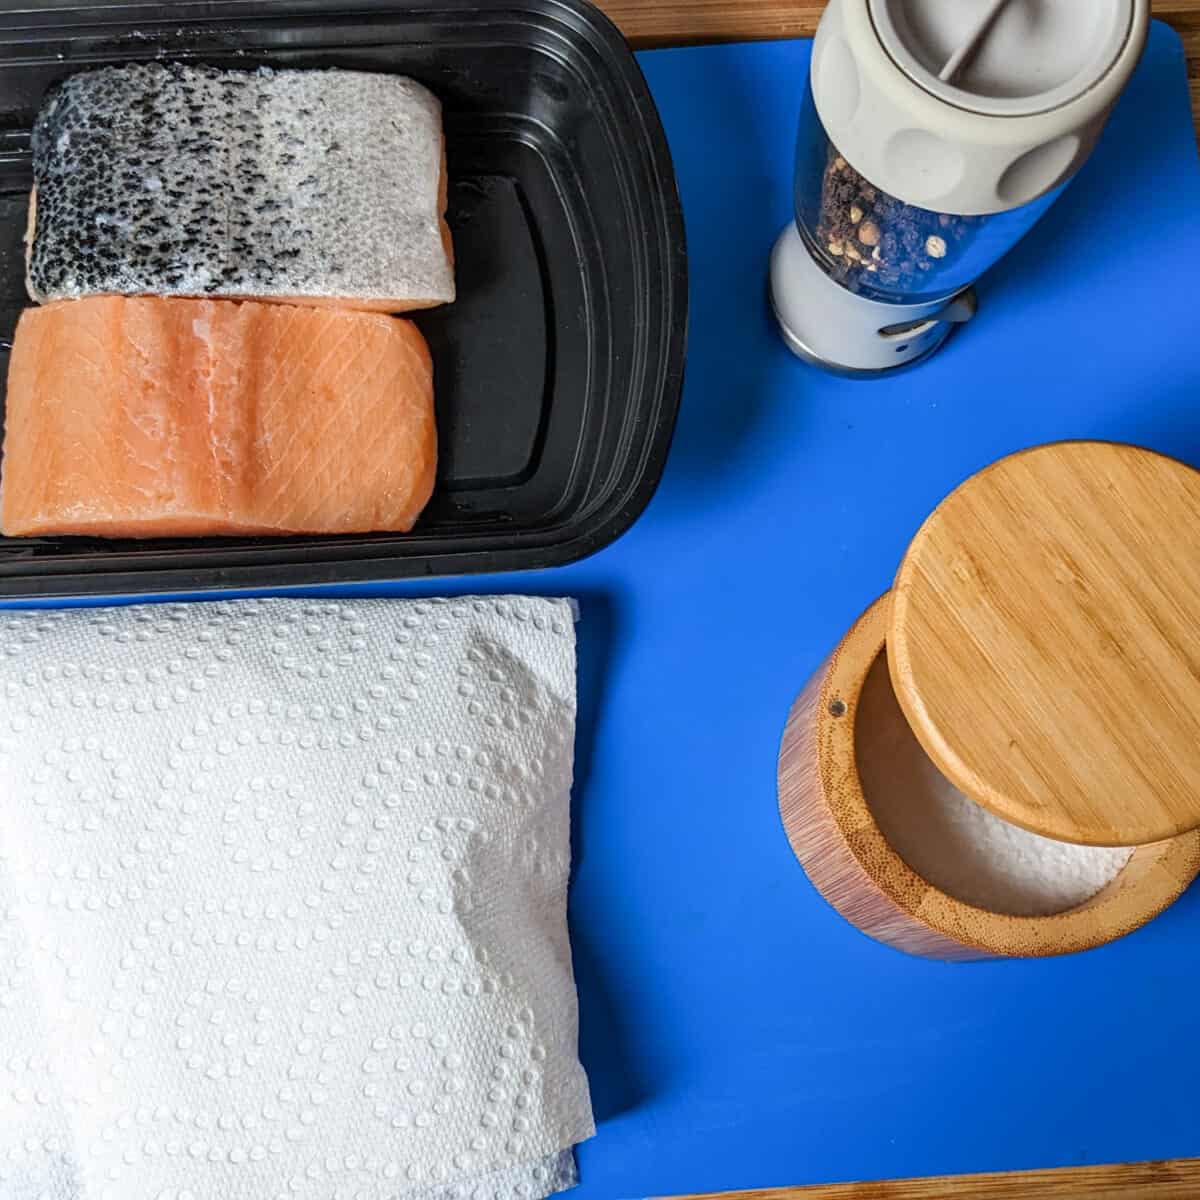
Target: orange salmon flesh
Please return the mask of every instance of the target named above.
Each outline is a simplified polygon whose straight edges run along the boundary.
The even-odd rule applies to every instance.
[[[430,496],[437,467],[432,368],[426,341],[411,322],[379,314],[248,302],[108,296],[55,303],[23,313],[11,351],[0,497],[0,528],[6,536],[82,535],[132,538],[409,531]]]

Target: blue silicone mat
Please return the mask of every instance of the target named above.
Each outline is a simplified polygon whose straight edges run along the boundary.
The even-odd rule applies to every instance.
[[[793,859],[775,809],[775,752],[795,692],[864,607],[884,589],[919,522],[949,489],[998,455],[1061,436],[1121,439],[1151,445],[1200,466],[1200,327],[1194,298],[1200,250],[1200,180],[1181,45],[1168,28],[1155,26],[1146,56],[1090,164],[1031,235],[980,284],[981,315],[926,366],[882,382],[853,382],[818,374],[786,353],[765,310],[768,251],[789,213],[792,140],[810,49],[803,41],[642,54],[675,157],[688,226],[693,290],[688,377],[676,442],[659,495],[625,538],[585,563],[548,573],[342,591],[402,595],[510,590],[580,596],[580,711],[571,923],[582,1014],[582,1054],[592,1082],[600,1133],[580,1151],[581,1200],[602,1200],[767,1185],[1200,1155],[1200,1040],[1194,1034],[1200,979],[1200,890],[1194,889],[1155,923],[1116,944],[1071,958],[949,965],[909,958],[860,936],[820,900]]]

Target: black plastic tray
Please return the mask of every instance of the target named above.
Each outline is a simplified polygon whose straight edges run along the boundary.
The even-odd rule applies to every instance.
[[[23,7],[0,2],[0,338],[8,340],[24,305],[23,242],[30,175],[28,132],[46,89],[59,77],[90,67],[160,57],[231,67],[336,67],[403,73],[431,87],[444,104],[459,297],[455,305],[417,317],[433,348],[441,453],[438,487],[417,528],[407,535],[185,540],[0,539],[0,596],[59,596],[275,586],[535,568],[563,564],[601,548],[630,526],[651,496],[664,466],[682,387],[687,295],[683,223],[670,157],[657,113],[637,64],[613,25],[583,0],[432,0],[428,3],[241,0],[80,5],[43,0]]]

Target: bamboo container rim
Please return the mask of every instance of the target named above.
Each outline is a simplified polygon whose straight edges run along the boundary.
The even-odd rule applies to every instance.
[[[1139,846],[1200,828],[1200,538],[1200,471],[1157,452],[1119,442],[1069,441],[1037,446],[1000,459],[960,484],[931,513],[912,540],[896,576],[888,631],[889,669],[897,699],[916,737],[945,778],[993,814],[1048,838],[1091,845]]]
[[[981,909],[945,893],[918,875],[889,843],[877,825],[863,790],[857,766],[857,718],[859,702],[869,669],[887,648],[890,592],[876,601],[849,631],[829,662],[816,707],[817,774],[833,821],[855,860],[870,880],[894,905],[923,925],[951,940],[987,955],[1010,956],[1058,955],[1094,948],[1138,928],[1168,907],[1200,872],[1200,830],[1137,847],[1122,870],[1091,899],[1061,913],[1038,916],[1014,916]]]

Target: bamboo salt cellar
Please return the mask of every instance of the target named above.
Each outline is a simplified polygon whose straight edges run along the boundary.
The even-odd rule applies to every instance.
[[[779,757],[779,802],[787,837],[814,885],[845,918],[871,937],[911,953],[947,960],[1057,954],[1092,948],[1133,931],[1174,902],[1200,869],[1200,472],[1144,449],[1110,443],[1072,442],[1039,447],[1002,459],[954,490],[924,523],[904,557],[892,589],[863,615],[800,694],[788,719]],[[970,902],[921,876],[885,836],[862,784],[871,731],[858,725],[870,670],[882,654],[903,720],[929,761],[927,775],[1011,826],[1067,846],[1131,847],[1127,861],[1098,892],[1060,911],[1021,915]]]

